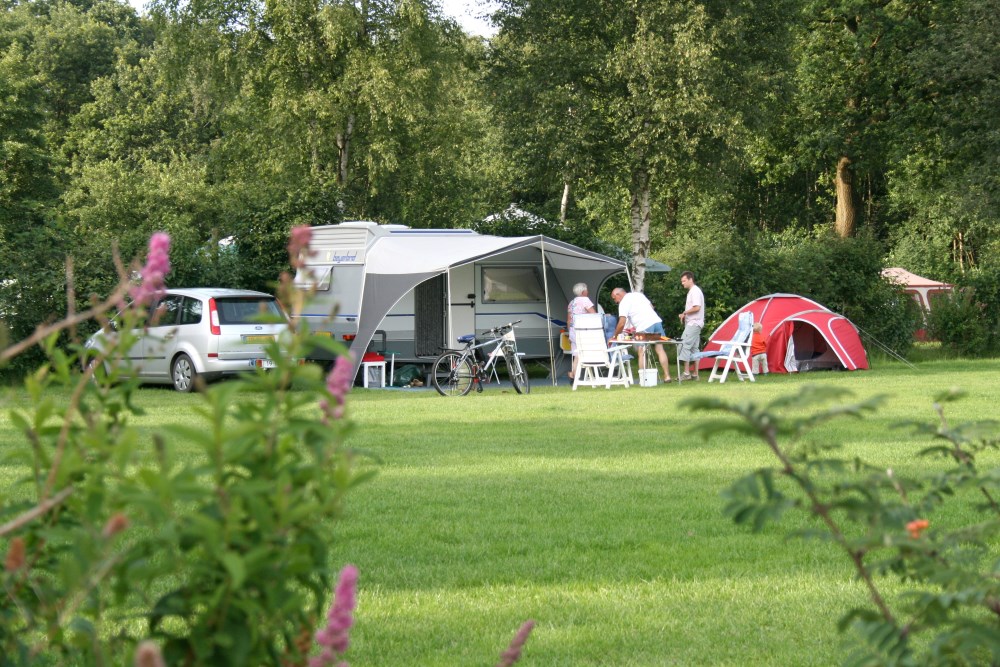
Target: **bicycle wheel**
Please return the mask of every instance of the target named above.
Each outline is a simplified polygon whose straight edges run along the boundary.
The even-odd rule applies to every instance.
[[[432,373],[432,381],[436,390],[443,396],[462,396],[468,393],[472,387],[474,374],[471,362],[466,356],[458,352],[447,352],[439,357],[435,362]]]
[[[507,364],[508,373],[513,386],[516,392],[520,394],[525,394],[530,393],[530,384],[527,373],[522,362],[515,349],[510,349],[505,352],[505,360]]]

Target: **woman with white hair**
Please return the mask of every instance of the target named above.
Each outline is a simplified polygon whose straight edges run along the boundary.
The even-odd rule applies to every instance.
[[[567,310],[567,325],[568,333],[571,345],[572,359],[572,369],[569,375],[570,379],[575,376],[575,372],[577,360],[576,353],[576,339],[574,323],[575,315],[586,313],[595,313],[596,309],[595,304],[588,298],[588,287],[586,283],[580,282],[573,285],[573,291],[575,298],[569,302]]]

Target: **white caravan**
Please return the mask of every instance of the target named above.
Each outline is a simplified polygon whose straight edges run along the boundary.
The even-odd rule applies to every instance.
[[[296,285],[313,292],[301,316],[307,319],[312,331],[328,332],[338,340],[348,341],[356,365],[374,338],[376,350],[390,350],[396,353],[396,363],[428,363],[445,348],[457,346],[456,338],[467,333],[479,333],[500,324],[520,320],[517,330],[518,347],[528,358],[547,359],[553,363],[559,351],[559,331],[565,326],[566,310],[575,282],[586,282],[594,296],[609,276],[627,271],[625,263],[545,236],[503,238],[460,229],[411,229],[405,226],[358,221],[313,228],[308,265],[295,276]]]

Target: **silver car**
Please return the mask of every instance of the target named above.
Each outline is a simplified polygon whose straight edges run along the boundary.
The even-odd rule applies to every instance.
[[[288,329],[285,315],[274,297],[265,293],[245,290],[206,288],[170,289],[149,310],[157,314],[144,329],[136,331],[136,342],[125,354],[113,355],[122,375],[136,377],[144,382],[160,384],[172,384],[177,391],[186,392],[193,390],[197,376],[209,381],[227,374],[250,371],[256,368],[272,368],[274,363],[265,352],[265,346]],[[86,343],[87,348],[106,350],[117,340],[118,332],[112,321],[112,327],[95,333]]]

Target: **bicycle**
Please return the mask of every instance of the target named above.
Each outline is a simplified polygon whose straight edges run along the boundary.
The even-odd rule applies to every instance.
[[[469,393],[474,384],[477,392],[482,392],[484,384],[488,383],[497,363],[501,358],[506,362],[509,377],[516,392],[520,394],[530,393],[530,386],[525,368],[517,351],[514,329],[520,320],[490,329],[481,335],[492,337],[485,342],[477,343],[475,334],[468,334],[458,338],[458,342],[466,346],[460,350],[447,350],[437,358],[433,366],[432,381],[436,390],[443,396],[463,396]],[[494,344],[494,348],[483,360],[481,349]]]

